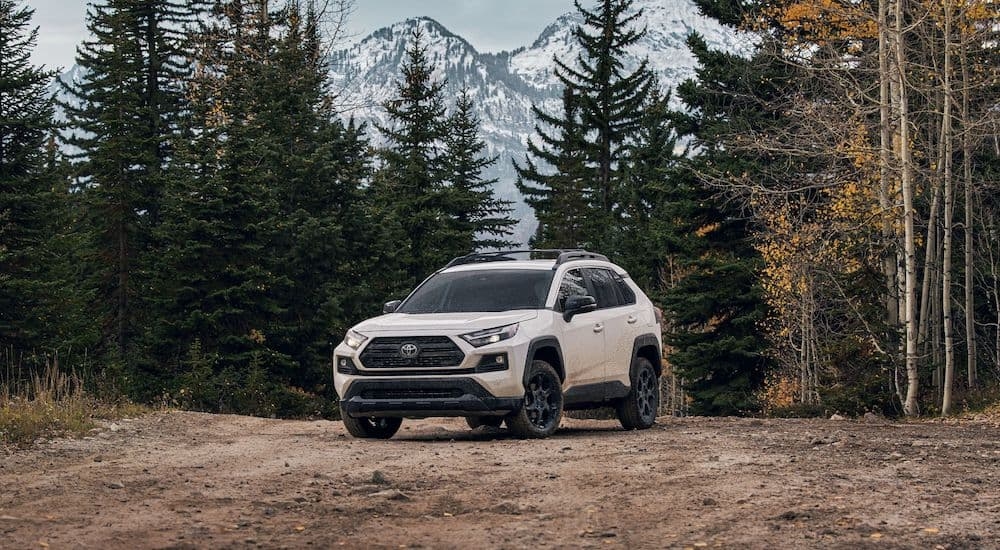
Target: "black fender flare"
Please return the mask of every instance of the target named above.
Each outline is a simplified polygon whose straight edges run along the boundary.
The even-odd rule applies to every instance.
[[[635,368],[636,363],[635,360],[639,355],[639,350],[646,347],[651,347],[655,350],[656,356],[655,361],[652,361],[654,370],[657,376],[662,375],[662,351],[658,339],[655,334],[647,333],[636,337],[633,345],[632,358],[630,365],[630,376],[629,374],[630,383],[634,380],[636,375]]]
[[[559,365],[552,365],[559,375],[561,380],[565,380],[565,365],[559,340],[554,336],[541,336],[535,338],[530,341],[526,357],[524,372],[522,376],[522,383],[526,385],[528,369],[534,359],[536,354],[539,349],[547,347],[553,347],[558,357]]]

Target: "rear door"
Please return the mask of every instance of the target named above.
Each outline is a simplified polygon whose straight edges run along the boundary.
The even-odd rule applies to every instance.
[[[569,323],[560,318],[556,322],[562,325],[561,346],[565,365],[566,377],[564,388],[586,384],[596,384],[604,381],[604,366],[606,361],[604,329],[596,311],[573,317]],[[555,308],[557,312],[563,313],[567,297],[577,295],[590,295],[582,269],[571,269],[566,272],[560,282]]]
[[[610,382],[619,381],[626,387],[630,385],[629,372],[635,336],[635,327],[638,319],[636,313],[636,297],[623,283],[619,285],[620,277],[610,269],[602,268],[587,268],[583,270],[597,301],[598,309],[595,313],[603,327],[605,346],[605,381]],[[605,395],[607,399],[618,395]]]

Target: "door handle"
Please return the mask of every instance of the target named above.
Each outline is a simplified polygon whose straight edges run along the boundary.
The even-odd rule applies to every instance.
[[[600,323],[598,323],[594,325],[593,330],[595,333],[599,333],[603,331],[604,329],[604,325]]]
[[[636,323],[638,319],[636,316],[632,315],[630,315],[629,317],[628,315],[627,322],[628,324],[632,324]]]

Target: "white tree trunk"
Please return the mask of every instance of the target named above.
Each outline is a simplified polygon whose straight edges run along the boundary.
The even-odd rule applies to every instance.
[[[918,401],[919,383],[916,314],[917,264],[914,220],[915,216],[913,165],[911,146],[908,86],[905,79],[908,66],[905,48],[906,25],[904,19],[904,0],[894,0],[894,20],[891,35],[894,54],[894,64],[892,75],[896,90],[896,103],[898,130],[895,148],[900,168],[900,181],[903,200],[903,237],[904,271],[903,318],[905,329],[905,362],[907,379],[906,396],[903,408],[906,416],[915,416],[919,414]]]
[[[882,214],[882,233],[883,242],[886,247],[882,261],[883,274],[886,284],[884,301],[886,313],[886,325],[895,337],[892,342],[901,343],[899,295],[898,243],[894,213],[896,208],[892,183],[892,173],[890,169],[893,155],[893,136],[891,115],[892,99],[890,92],[891,73],[890,56],[891,51],[887,17],[889,0],[878,0],[878,25],[879,33],[878,54],[880,89],[879,109],[880,123],[880,162],[879,203]],[[893,377],[896,394],[901,403],[905,401],[898,374]],[[898,343],[891,352],[897,352]]]
[[[965,317],[967,360],[967,384],[970,389],[975,388],[978,384],[975,313],[974,284],[975,263],[973,253],[974,217],[972,160],[972,150],[969,133],[969,123],[970,81],[968,67],[968,36],[963,32],[959,56],[962,73],[962,100],[961,115],[963,174],[965,214],[964,219],[964,253]]]
[[[955,360],[952,309],[952,248],[954,208],[954,191],[952,163],[953,158],[952,105],[952,82],[951,73],[952,69],[951,48],[952,16],[952,0],[946,0],[943,5],[944,13],[944,73],[942,77],[943,99],[943,107],[941,131],[943,157],[944,189],[944,219],[942,285],[942,306],[945,342],[945,371],[942,400],[942,415],[950,414],[952,406],[952,392],[954,381]]]

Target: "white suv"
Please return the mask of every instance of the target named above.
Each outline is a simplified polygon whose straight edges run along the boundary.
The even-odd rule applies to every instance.
[[[392,438],[404,417],[464,416],[472,428],[505,424],[518,437],[546,437],[558,428],[563,410],[614,406],[625,429],[645,429],[654,423],[658,409],[661,347],[660,312],[622,269],[603,256],[582,250],[480,252],[460,257],[426,279],[404,300],[385,303],[384,314],[354,326],[334,352],[334,380],[345,427],[355,437]]]

